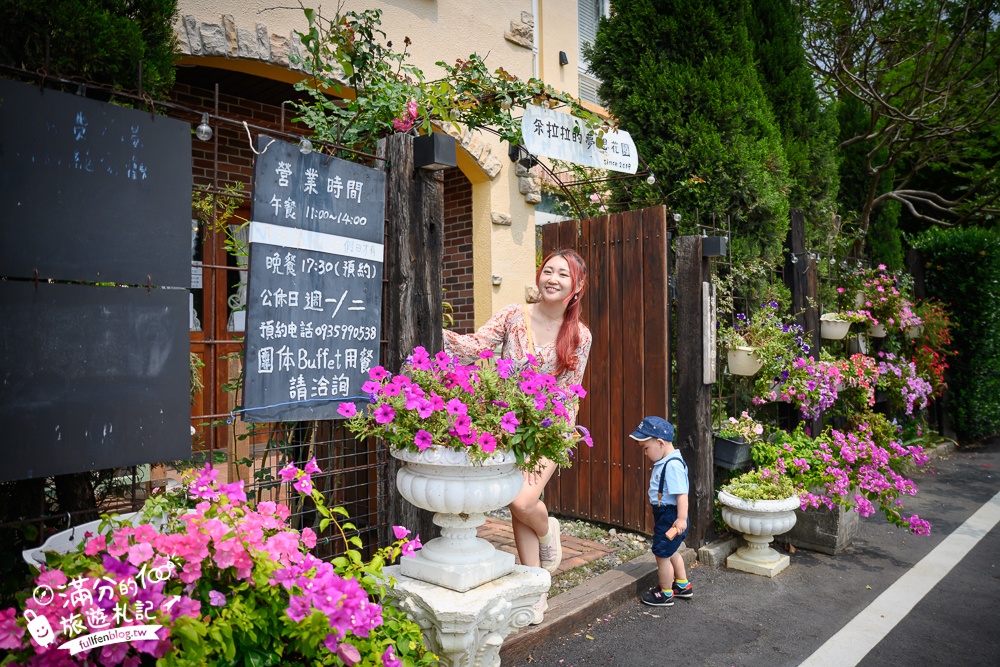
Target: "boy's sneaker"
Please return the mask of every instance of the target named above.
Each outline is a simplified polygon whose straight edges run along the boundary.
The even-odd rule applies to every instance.
[[[689,599],[693,597],[693,585],[689,582],[686,587],[682,587],[675,582],[673,582],[672,590],[674,597],[679,598]]]
[[[552,537],[548,543],[539,545],[540,562],[542,568],[546,569],[548,572],[553,573],[558,569],[562,559],[562,552],[560,536],[560,527],[558,521],[553,517],[549,517],[548,521],[549,529],[549,533]]]
[[[639,600],[644,604],[652,606],[673,606],[674,602],[674,596],[672,593],[668,595],[663,592],[657,585],[642,593]]]

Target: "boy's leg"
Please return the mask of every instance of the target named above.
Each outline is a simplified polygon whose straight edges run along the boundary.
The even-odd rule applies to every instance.
[[[673,580],[673,566],[670,558],[664,558],[656,555],[659,585],[651,588],[640,595],[640,601],[644,604],[652,606],[672,606],[675,602],[670,588]],[[665,581],[669,582],[665,587],[661,584]]]
[[[678,551],[671,556],[671,560],[673,567],[674,580],[671,585],[675,597],[689,599],[693,597],[693,589],[691,583],[687,581],[686,568],[683,559]]]
[[[673,585],[674,580],[687,581],[686,569],[684,561],[678,550],[671,556],[669,560],[671,564],[671,579],[663,579],[663,569],[660,570],[660,580],[661,586],[666,590]],[[664,581],[669,582],[664,585]]]
[[[679,557],[675,551],[675,554],[668,558],[663,558],[657,557],[658,581],[661,590],[667,593],[671,592],[675,574],[675,558]],[[683,570],[683,561],[681,561],[681,567]]]

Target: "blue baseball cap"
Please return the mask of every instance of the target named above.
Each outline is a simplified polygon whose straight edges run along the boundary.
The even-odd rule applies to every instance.
[[[674,426],[666,420],[657,416],[648,416],[642,420],[640,424],[629,436],[635,440],[644,441],[653,438],[657,438],[666,441],[672,442],[674,438]]]

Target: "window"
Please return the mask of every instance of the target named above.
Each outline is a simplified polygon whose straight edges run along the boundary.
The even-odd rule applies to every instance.
[[[578,0],[579,66],[579,99],[603,106],[597,92],[601,82],[589,69],[589,64],[583,55],[584,45],[592,43],[596,39],[599,17],[609,15],[609,0]]]

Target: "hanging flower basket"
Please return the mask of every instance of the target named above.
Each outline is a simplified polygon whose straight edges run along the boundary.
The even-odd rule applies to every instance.
[[[738,347],[727,350],[728,369],[733,375],[752,376],[758,372],[763,366],[763,361],[756,354],[755,348],[747,347]]]
[[[841,319],[837,313],[827,313],[820,317],[821,329],[821,337],[825,339],[836,340],[841,340],[846,336],[850,328],[850,321]]]
[[[869,330],[869,334],[873,337],[878,338],[882,338],[887,336],[887,330],[885,325],[879,324],[871,326]]]
[[[923,333],[924,327],[921,323],[920,325],[909,326],[906,330],[906,337],[909,339],[914,339],[919,338]]]

